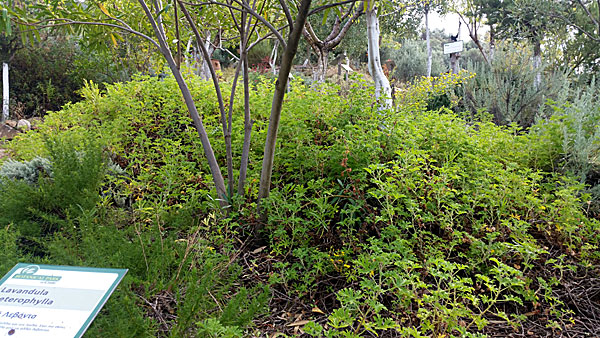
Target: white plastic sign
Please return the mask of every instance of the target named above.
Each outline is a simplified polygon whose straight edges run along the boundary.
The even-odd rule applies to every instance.
[[[462,52],[464,44],[462,40],[448,43],[444,43],[443,48],[444,46],[444,54],[450,54]]]
[[[19,263],[0,280],[0,337],[23,338],[76,338],[81,337],[127,272],[127,269],[112,269],[29,264],[25,263]]]

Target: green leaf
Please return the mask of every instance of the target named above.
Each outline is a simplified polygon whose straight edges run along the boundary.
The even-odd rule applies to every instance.
[[[329,9],[324,10],[323,15],[322,25],[325,25],[329,14],[331,9],[332,8],[327,8]]]
[[[169,10],[172,6],[171,2],[170,4],[169,2],[165,7],[156,14],[156,18],[160,17],[163,13],[167,14]]]
[[[12,32],[10,20],[9,18],[7,9],[3,9],[2,12],[2,18],[4,22],[5,26],[5,34],[8,36],[12,34]]]

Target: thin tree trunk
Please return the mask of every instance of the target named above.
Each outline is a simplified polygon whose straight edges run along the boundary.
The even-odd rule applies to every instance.
[[[247,170],[249,163],[249,157],[251,141],[251,135],[253,123],[250,113],[249,97],[250,93],[249,86],[249,75],[247,59],[247,55],[244,55],[243,68],[244,101],[244,137],[240,169],[240,177],[238,183],[238,194],[243,195],[244,193],[244,188],[247,175]]]
[[[427,77],[431,77],[432,65],[432,53],[430,37],[430,33],[428,16],[429,12],[429,7],[428,3],[425,7],[425,29],[426,37],[427,59]]]
[[[227,197],[233,195],[234,188],[233,167],[233,158],[231,140],[231,132],[227,125],[227,117],[218,78],[213,66],[210,63],[210,56],[212,52],[209,52],[202,43],[201,37],[191,16],[184,5],[180,0],[177,0],[182,11],[201,47],[204,59],[209,61],[208,65],[217,97],[221,119],[224,139],[226,148],[226,157],[228,180],[228,194],[225,196],[220,196],[227,202]],[[171,54],[167,44],[166,49]],[[220,31],[217,36],[220,40]],[[208,38],[206,44],[210,44]],[[225,205],[229,203],[221,202]]]
[[[459,72],[459,53],[454,53],[450,54],[450,61],[451,73],[454,74],[458,74]]]
[[[180,71],[179,71],[167,44],[165,35],[160,27],[154,19],[153,15],[150,11],[144,0],[138,0],[152,26],[159,43],[160,51],[165,58],[181,91],[184,101],[193,120],[201,141],[206,158],[209,165],[217,193],[220,198],[220,205],[225,207],[227,194],[223,177],[221,172],[209,139],[197,109],[190,91]]]
[[[324,82],[326,77],[328,65],[328,56],[329,52],[325,49],[317,51],[318,62],[317,65],[317,70],[314,74],[314,80],[317,82]]]
[[[3,98],[2,121],[6,121],[9,117],[9,64],[7,63],[3,63],[2,71],[3,79]]]
[[[269,62],[272,72],[273,76],[277,74],[276,63],[278,55],[279,42],[277,39],[274,43],[274,45],[270,58],[270,62]]]
[[[249,100],[250,93],[248,63],[247,52],[249,35],[248,31],[252,20],[250,19],[247,27],[244,26],[246,21],[246,13],[242,13],[241,35],[242,36],[240,60],[242,67],[244,94],[244,137],[240,167],[238,185],[238,189],[237,191],[239,195],[243,195],[247,174],[247,170],[249,162],[249,157],[251,140],[251,136],[253,121],[251,120]],[[276,46],[279,42],[275,42]]]
[[[536,72],[533,85],[536,90],[539,88],[542,82],[541,65],[542,65],[541,46],[540,40],[536,40],[534,44],[533,65],[533,66],[536,71]]]
[[[490,25],[490,30],[489,35],[490,33],[490,39],[489,58],[489,62],[492,63],[494,58],[495,50],[495,31],[493,25]]]
[[[295,22],[282,58],[279,74],[276,83],[272,103],[271,112],[265,145],[258,197],[259,201],[269,196],[274,157],[277,135],[282,108],[283,100],[286,91],[293,60],[296,54],[299,40],[302,35],[302,31],[308,15],[309,10],[312,0],[302,0],[300,4]]]
[[[202,55],[202,59],[199,76],[206,81],[211,79],[211,58],[213,53],[216,48],[210,42],[212,37],[211,32],[208,32],[205,40],[203,45],[207,52],[208,58]],[[202,44],[202,41],[198,41],[198,44]]]
[[[367,33],[368,41],[368,68],[375,84],[375,95],[379,102],[379,110],[384,110],[392,107],[391,88],[389,81],[385,75],[382,68],[380,59],[379,44],[380,31],[378,17],[376,11],[378,10],[374,7],[366,10]]]

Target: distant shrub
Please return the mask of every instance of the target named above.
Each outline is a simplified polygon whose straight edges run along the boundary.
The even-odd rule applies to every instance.
[[[426,41],[403,40],[401,44],[395,45],[383,46],[382,51],[386,59],[393,60],[396,66],[392,75],[393,77],[401,82],[407,83],[412,81],[416,78],[427,75],[427,58]],[[432,76],[438,76],[446,71],[446,67],[443,62],[443,56],[438,47],[432,50],[433,55],[432,60]]]
[[[477,75],[466,71],[462,71],[457,74],[446,73],[436,77],[432,77],[428,78],[424,76],[415,79],[407,88],[402,90],[396,94],[396,99],[397,109],[404,112],[424,112],[430,110],[436,110],[445,107],[451,109],[455,108],[460,103],[461,97],[457,94],[457,90],[473,79]]]
[[[587,185],[586,192],[590,193],[594,201],[594,212],[600,214],[600,104],[598,100],[600,93],[600,87],[595,80],[590,85],[565,91],[565,95],[557,101],[548,101],[548,107],[552,108],[552,117],[547,120],[541,120],[532,128],[532,133],[539,135],[553,136],[555,147],[560,152],[556,156],[556,169],[561,172],[570,174],[579,182]]]
[[[568,89],[568,83],[564,74],[545,67],[541,69],[542,75],[542,81],[538,89],[534,87],[534,80],[538,72],[533,66],[530,55],[515,45],[507,45],[497,48],[491,65],[481,62],[468,62],[465,67],[469,71],[477,75],[458,89],[462,99],[457,110],[467,112],[471,119],[477,120],[481,110],[491,114],[495,123],[501,125],[516,123],[522,127],[529,127],[539,118],[549,117],[553,112],[545,106],[546,99],[557,99],[561,92]]]
[[[26,45],[16,53],[10,64],[10,74],[11,114],[17,115],[11,117],[27,118],[33,116],[44,116],[46,112],[59,110],[65,103],[82,100],[76,91],[83,86],[85,80],[92,80],[99,84],[128,80],[133,72],[132,66],[122,60],[115,61],[119,58],[111,54],[115,51],[90,51],[79,47],[80,44],[75,37],[67,37],[45,36],[42,41],[36,42],[35,46]]]

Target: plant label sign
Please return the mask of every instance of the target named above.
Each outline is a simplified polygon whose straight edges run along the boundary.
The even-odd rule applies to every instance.
[[[458,53],[463,51],[463,47],[464,45],[462,40],[448,43],[444,43],[443,48],[443,53],[445,54],[449,54]]]
[[[81,337],[127,272],[127,269],[112,269],[81,267],[42,265],[19,263],[8,272],[0,281],[0,337],[23,338],[76,338]]]

